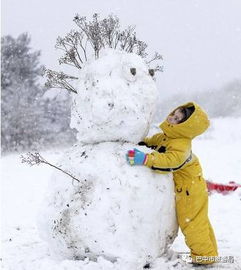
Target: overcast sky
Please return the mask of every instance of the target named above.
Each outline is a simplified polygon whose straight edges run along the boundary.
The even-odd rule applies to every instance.
[[[58,69],[57,64],[58,55],[54,47],[57,36],[62,36],[75,26],[72,19],[76,13],[90,18],[95,11],[103,17],[111,13],[118,16],[123,26],[136,25],[137,36],[147,43],[152,52],[157,51],[163,55],[165,69],[164,73],[159,73],[157,80],[158,86],[164,98],[175,93],[185,94],[185,91],[207,90],[220,87],[224,84],[235,79],[241,79],[241,0],[152,0],[146,1],[142,0],[64,0],[2,0],[2,35],[10,34],[16,37],[23,32],[29,32],[32,38],[32,48],[42,50],[41,62],[50,68]]]

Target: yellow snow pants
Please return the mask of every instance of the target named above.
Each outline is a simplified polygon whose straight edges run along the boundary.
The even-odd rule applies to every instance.
[[[191,252],[192,261],[195,263],[204,264],[209,264],[215,262],[215,256],[218,256],[217,246],[215,237],[214,232],[210,223],[208,216],[208,194],[207,190],[206,183],[202,176],[198,176],[188,181],[183,181],[183,178],[174,175],[175,188],[176,198],[176,211],[178,223],[182,232],[185,237],[185,241]]]

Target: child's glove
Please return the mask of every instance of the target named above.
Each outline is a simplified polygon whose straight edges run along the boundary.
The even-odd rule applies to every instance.
[[[147,154],[144,153],[135,148],[133,150],[129,150],[126,155],[127,160],[130,165],[144,165],[146,162],[147,158]]]

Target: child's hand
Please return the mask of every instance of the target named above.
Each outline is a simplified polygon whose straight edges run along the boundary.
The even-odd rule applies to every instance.
[[[130,165],[144,165],[146,161],[147,157],[147,154],[144,153],[135,148],[133,150],[129,150],[126,155],[127,161]]]

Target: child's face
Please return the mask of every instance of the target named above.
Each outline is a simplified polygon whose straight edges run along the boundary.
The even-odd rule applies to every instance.
[[[177,124],[181,122],[184,117],[184,114],[182,113],[180,108],[177,109],[171,114],[167,117],[167,121],[171,124]]]

